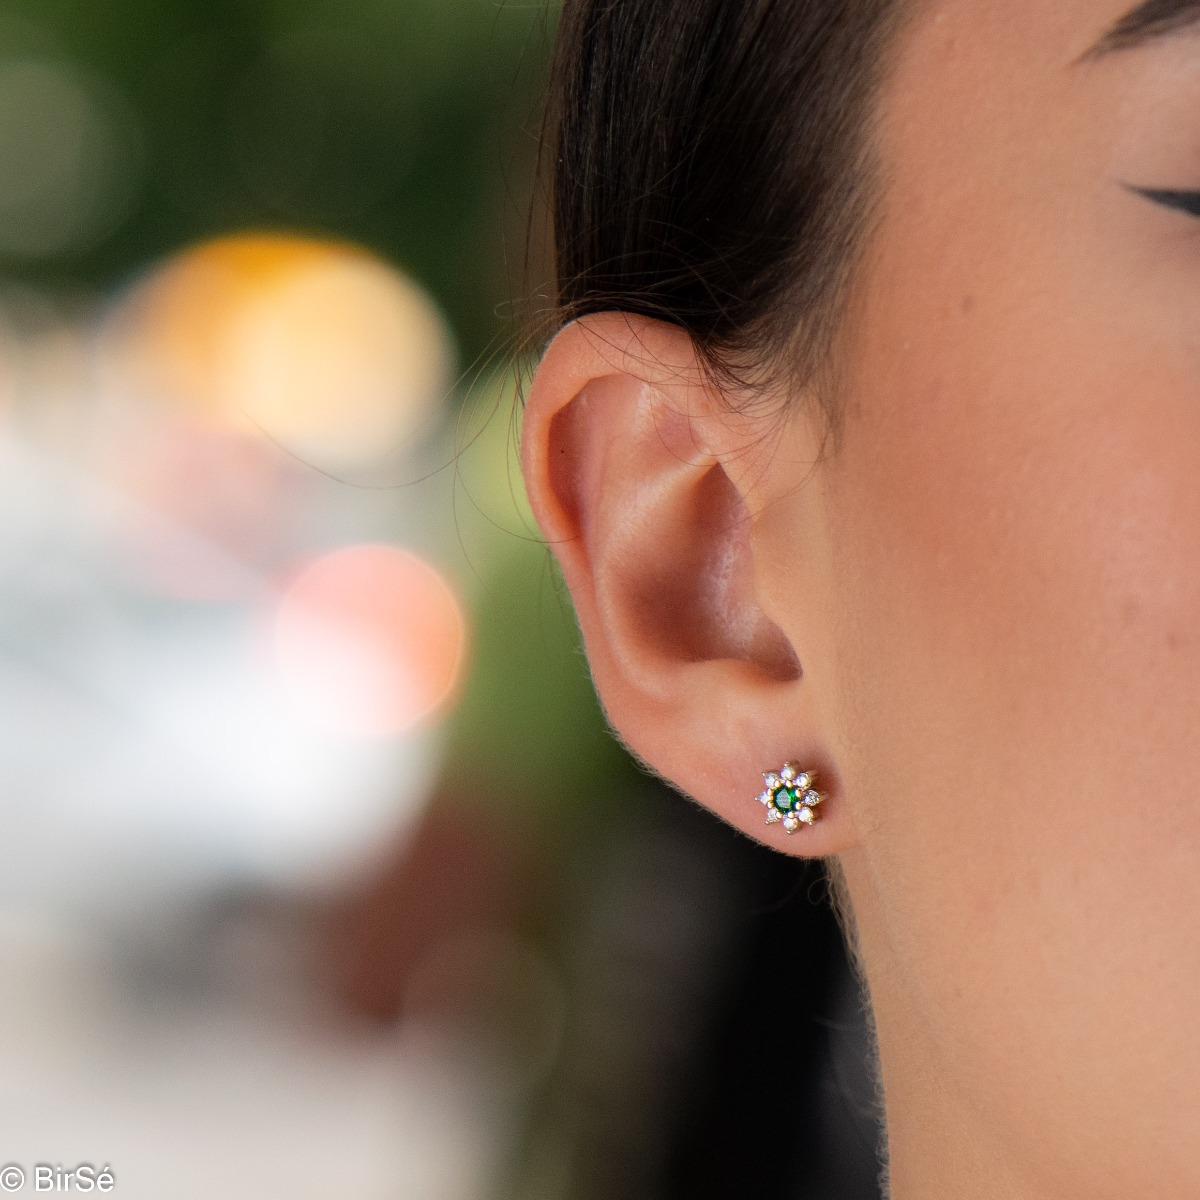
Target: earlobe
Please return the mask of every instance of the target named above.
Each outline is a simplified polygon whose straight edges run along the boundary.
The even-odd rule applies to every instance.
[[[803,655],[762,605],[754,552],[754,519],[726,462],[737,452],[729,443],[728,401],[715,390],[686,333],[653,320],[613,313],[581,319],[564,330],[547,351],[529,394],[522,435],[522,458],[531,505],[558,560],[575,605],[597,690],[613,726],[632,751],[658,773],[745,831],[795,853],[819,856],[839,852],[851,835],[840,814],[817,703],[802,671]],[[819,820],[792,839],[764,821],[761,773],[792,759],[819,773],[830,799],[820,806]]]

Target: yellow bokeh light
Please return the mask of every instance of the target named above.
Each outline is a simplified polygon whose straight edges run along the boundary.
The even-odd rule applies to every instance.
[[[405,449],[433,416],[451,387],[453,352],[445,323],[424,290],[377,257],[353,245],[294,236],[264,234],[217,239],[185,251],[150,274],[118,305],[101,346],[105,391],[156,405],[177,405],[196,417],[233,429],[257,430],[315,466],[332,470],[377,462]]]

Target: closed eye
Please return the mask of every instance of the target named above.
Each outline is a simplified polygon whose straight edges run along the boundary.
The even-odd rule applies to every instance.
[[[1133,192],[1152,202],[1167,208],[1182,212],[1193,217],[1200,218],[1200,191],[1131,187]]]

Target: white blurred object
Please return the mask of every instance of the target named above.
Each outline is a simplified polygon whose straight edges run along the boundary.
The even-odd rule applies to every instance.
[[[139,513],[128,499],[10,440],[0,445],[0,841],[11,849],[0,894],[97,907],[143,904],[162,890],[208,888],[226,883],[314,883],[353,865],[379,841],[415,818],[430,791],[436,766],[436,736],[429,733],[367,740],[315,727],[296,710],[270,649],[276,594],[267,578],[180,530],[175,549],[199,570],[239,573],[240,603],[220,603],[174,598],[143,589],[100,535],[114,520],[127,530],[155,517]]]
[[[378,849],[392,853],[430,799],[439,763],[438,718],[454,695],[465,641],[460,605],[432,561],[450,506],[408,493],[336,485],[294,459],[218,392],[155,391],[121,354],[151,346],[187,376],[187,353],[204,358],[206,292],[184,289],[169,337],[122,343],[115,330],[160,328],[148,309],[131,325],[113,316],[101,341],[102,390],[88,376],[89,324],[35,304],[35,319],[8,322],[0,295],[0,846],[0,1120],[6,1161],[111,1167],[121,1197],[322,1200],[487,1200],[502,1169],[523,1084],[487,1056],[410,1022],[397,1031],[366,1030],[328,1021],[311,962],[289,961],[286,930],[260,929],[226,962],[217,943],[240,918],[231,898],[253,896],[257,911],[307,911],[312,891],[364,870]],[[436,414],[438,396],[390,391],[399,413],[372,408],[384,391],[358,387],[369,403],[341,408],[335,375],[314,373],[316,417],[299,411],[293,431],[337,457],[387,453],[374,439],[400,436]],[[440,326],[427,349],[436,365],[447,353]],[[319,321],[289,326],[319,340]],[[286,340],[262,343],[285,363]]]
[[[0,898],[149,923],[169,909],[230,886],[323,886],[352,871],[413,824],[432,792],[439,758],[439,734],[429,721],[418,722],[452,691],[461,659],[461,615],[445,583],[442,629],[442,677],[430,683],[424,645],[430,621],[416,606],[396,606],[389,620],[415,636],[391,639],[392,674],[404,673],[403,646],[427,693],[407,719],[368,729],[332,720],[314,724],[276,653],[281,601],[297,567],[362,540],[380,541],[380,512],[398,508],[395,496],[330,483],[252,428],[231,429],[197,408],[203,397],[163,398],[111,390],[121,373],[105,358],[107,392],[98,398],[85,371],[90,329],[81,321],[55,323],[43,314],[36,330],[12,328],[3,339],[7,406],[0,409],[0,843],[10,848]],[[394,546],[382,549],[413,565],[420,560]]]
[[[31,1177],[33,1163],[109,1167],[116,1179],[114,1194],[133,1200],[263,1200],[324,1200],[344,1196],[367,1200],[488,1200],[510,1132],[502,1110],[515,1094],[487,1064],[418,1026],[399,1030],[325,1029],[309,1015],[278,1001],[298,984],[278,962],[272,990],[260,997],[209,995],[202,1004],[160,1001],[151,1010],[116,993],[93,944],[69,924],[0,908],[0,1061],[0,1120],[6,1161],[18,1161]]]

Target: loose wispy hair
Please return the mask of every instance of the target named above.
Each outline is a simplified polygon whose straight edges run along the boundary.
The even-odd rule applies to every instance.
[[[545,153],[550,166],[558,322],[610,309],[658,318],[686,329],[714,371],[732,381],[760,386],[769,378],[798,386],[808,381],[828,356],[856,258],[870,224],[877,187],[872,115],[901,6],[900,0],[566,0],[557,38]]]

